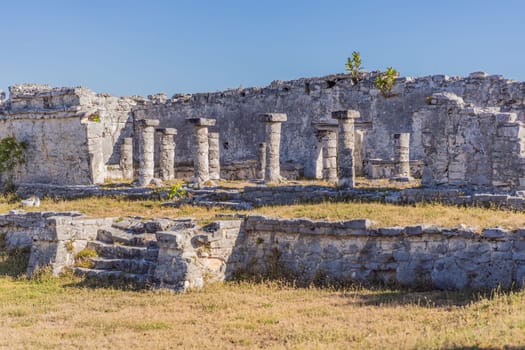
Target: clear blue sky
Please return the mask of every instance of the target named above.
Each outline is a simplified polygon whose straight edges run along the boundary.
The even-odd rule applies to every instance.
[[[437,1],[415,0],[207,0],[148,0],[91,0],[85,1],[63,0],[13,0],[0,2],[0,89],[6,90],[9,85],[22,82],[50,83],[55,86],[86,86],[97,92],[107,92],[117,95],[216,91],[231,88],[268,85],[272,80],[285,80],[344,72],[344,62],[354,49],[360,51],[366,71],[394,66],[404,77],[434,74],[462,75],[481,70],[519,80],[525,80],[525,0],[441,0]]]

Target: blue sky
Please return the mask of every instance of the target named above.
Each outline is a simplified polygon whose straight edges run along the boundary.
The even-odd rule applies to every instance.
[[[107,92],[117,95],[144,95],[160,92],[173,93],[215,91],[230,88],[267,85],[274,80],[285,80],[344,72],[345,59],[355,50],[360,51],[365,70],[382,70],[391,65],[404,76],[419,76],[433,74],[463,75],[480,70],[518,80],[525,80],[525,0],[444,0],[436,1],[414,0],[318,0],[224,0],[136,1],[132,0],[44,1],[25,0],[0,2],[0,89],[6,90],[9,85],[24,82],[49,83],[55,86],[86,86],[97,92]]]

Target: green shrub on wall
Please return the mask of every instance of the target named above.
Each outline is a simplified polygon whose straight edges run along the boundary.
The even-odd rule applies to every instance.
[[[379,89],[384,97],[388,97],[392,96],[392,92],[391,92],[395,82],[395,79],[400,75],[393,67],[388,67],[386,72],[382,73],[376,77],[375,82],[376,87]]]
[[[353,52],[352,53],[352,58],[348,57],[347,59],[347,63],[345,65],[346,69],[352,77],[352,81],[356,84],[362,79],[362,70],[360,53],[356,51],[355,51]]]
[[[0,139],[0,174],[4,174],[7,176],[6,181],[5,188],[12,188],[13,184],[14,170],[19,166],[25,163],[25,155],[27,147],[27,143],[23,141],[17,141],[15,137],[11,136]]]

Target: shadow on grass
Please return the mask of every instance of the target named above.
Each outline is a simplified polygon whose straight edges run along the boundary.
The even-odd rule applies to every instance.
[[[489,293],[458,291],[440,291],[436,290],[428,291],[396,290],[378,290],[372,291],[368,291],[365,293],[351,292],[356,300],[349,304],[357,304],[365,306],[392,307],[411,305],[429,308],[435,308],[458,307],[465,306],[482,299],[494,297]]]
[[[95,277],[83,276],[80,281],[76,282],[69,283],[64,285],[64,287],[69,288],[77,288],[100,289],[109,289],[123,291],[146,291],[152,289],[152,285],[147,284],[139,283],[128,278],[115,276],[110,276],[103,278],[104,279]]]
[[[497,347],[469,346],[461,346],[447,347],[443,349],[445,350],[521,350],[525,349],[525,346],[518,346],[506,345],[502,347]]]
[[[27,269],[29,258],[30,252],[30,248],[26,247],[28,248],[15,249],[8,251],[4,251],[0,252],[0,276],[18,277],[25,274]]]

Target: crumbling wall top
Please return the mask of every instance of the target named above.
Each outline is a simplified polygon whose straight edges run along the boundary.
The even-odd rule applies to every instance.
[[[93,92],[89,89],[81,87],[58,87],[52,88],[50,84],[45,84],[23,83],[24,84],[19,84],[9,87],[10,99],[29,98],[51,96],[72,95],[93,94]]]

